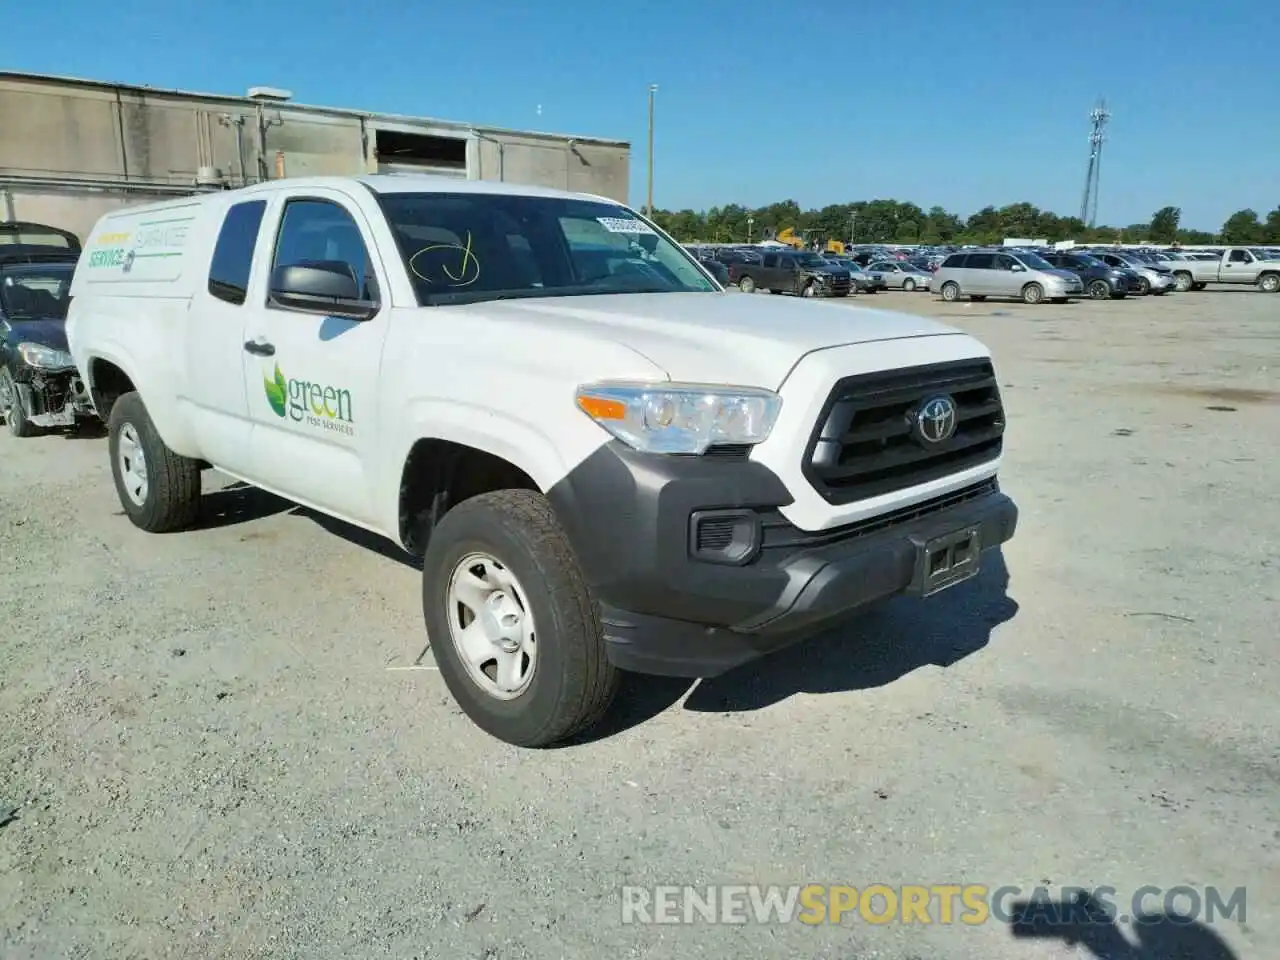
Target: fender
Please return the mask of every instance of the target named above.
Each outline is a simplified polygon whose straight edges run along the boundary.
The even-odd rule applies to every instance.
[[[97,409],[97,387],[92,378],[93,360],[101,359],[119,368],[130,380],[141,397],[156,429],[164,443],[177,454],[194,459],[199,459],[203,456],[189,421],[182,415],[172,384],[165,384],[164,380],[172,376],[168,371],[170,366],[159,350],[146,350],[144,356],[134,357],[119,341],[109,340],[98,345],[80,364],[81,374]]]
[[[380,527],[398,541],[400,486],[405,463],[414,444],[423,439],[445,440],[475,448],[508,461],[529,475],[544,494],[568,474],[570,470],[610,439],[610,435],[585,417],[570,418],[567,430],[564,420],[557,424],[558,437],[555,441],[541,427],[508,412],[442,398],[413,401],[403,410],[398,431],[387,437],[386,456],[377,485],[377,500],[373,506],[380,521]]]

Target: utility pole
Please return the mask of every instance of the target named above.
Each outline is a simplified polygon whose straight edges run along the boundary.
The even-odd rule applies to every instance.
[[[752,236],[754,220],[754,216],[748,213],[747,218],[747,243],[750,244]]]
[[[649,84],[648,113],[648,183],[646,213],[649,219],[653,219],[654,147],[654,119],[655,95],[658,89],[658,84]]]
[[[857,213],[856,210],[850,212],[850,245],[853,245],[856,241],[856,231]]]

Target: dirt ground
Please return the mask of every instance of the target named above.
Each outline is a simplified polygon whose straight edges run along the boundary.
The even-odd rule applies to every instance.
[[[417,571],[388,545],[248,488],[210,493],[200,531],[148,537],[124,519],[111,484],[104,439],[86,435],[0,440],[0,824],[0,955],[9,960],[166,958],[474,958],[478,960],[794,958],[1208,960],[1280,957],[1280,604],[1280,468],[1280,295],[1210,291],[1097,305],[944,304],[927,294],[883,294],[811,309],[896,309],[937,315],[980,337],[994,349],[1010,419],[1002,484],[1022,509],[1018,535],[976,580],[923,603],[902,601],[833,635],[700,685],[633,677],[608,725],[591,739],[553,751],[519,751],[485,737],[455,709],[435,671],[410,668],[424,647]],[[718,884],[968,884],[1115,888],[1121,913],[1141,886],[1247,887],[1247,916],[1185,927],[1098,925],[1026,939],[995,918],[984,924],[709,925],[622,924],[621,885]]]

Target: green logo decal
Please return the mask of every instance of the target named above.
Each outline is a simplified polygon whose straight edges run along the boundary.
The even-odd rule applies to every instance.
[[[277,362],[271,376],[264,375],[264,393],[272,411],[279,417],[325,430],[351,436],[355,434],[350,391],[343,388],[285,377]]]
[[[274,369],[274,377],[269,379],[264,377],[264,389],[271,408],[276,415],[282,418],[286,416],[287,392],[287,383],[277,363]]]

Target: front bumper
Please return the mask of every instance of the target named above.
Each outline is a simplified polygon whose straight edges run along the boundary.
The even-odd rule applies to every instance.
[[[87,389],[75,367],[56,369],[37,368],[19,362],[12,370],[13,379],[28,420],[34,425],[40,427],[71,426],[80,419],[94,416],[95,412]]]
[[[1013,537],[1018,509],[991,479],[910,507],[839,528],[807,533],[788,523],[776,509],[792,502],[781,480],[762,463],[726,457],[658,457],[640,454],[616,442],[605,445],[548,493],[601,606],[608,656],[615,665],[635,672],[686,677],[710,677],[822,631],[876,600],[920,590],[918,564],[924,543],[957,530],[973,530],[983,551],[995,547]]]

